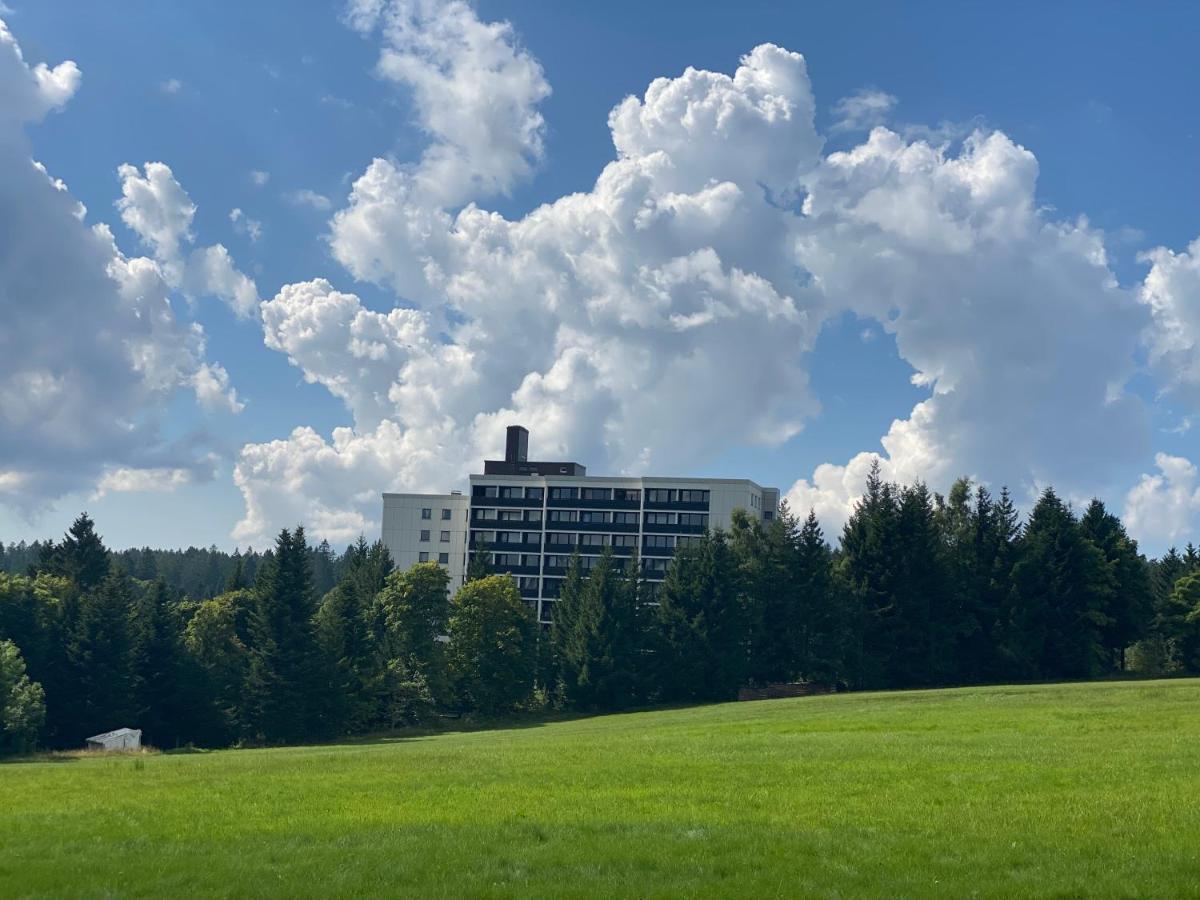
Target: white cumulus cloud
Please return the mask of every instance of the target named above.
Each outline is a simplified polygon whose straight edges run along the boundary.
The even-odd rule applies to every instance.
[[[0,27],[0,174],[6,236],[0,242],[0,474],[0,501],[28,514],[69,491],[94,488],[105,471],[159,469],[210,472],[212,463],[198,454],[196,443],[165,440],[159,427],[171,397],[180,389],[195,390],[202,372],[227,380],[219,365],[206,360],[203,331],[177,320],[168,298],[169,288],[155,259],[124,256],[105,225],[88,226],[85,211],[64,185],[35,161],[23,126],[64,105],[81,81],[75,63],[28,65],[7,26]],[[175,248],[189,229],[190,217],[182,208],[163,216],[148,197],[137,219],[151,247]],[[151,195],[163,185],[146,178]]]
[[[1158,474],[1143,474],[1140,481],[1125,497],[1124,518],[1131,534],[1140,541],[1167,545],[1194,537],[1200,518],[1200,477],[1195,464],[1183,457],[1173,456],[1160,452],[1154,456]]]

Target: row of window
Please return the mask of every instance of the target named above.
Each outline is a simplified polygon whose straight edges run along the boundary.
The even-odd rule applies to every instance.
[[[450,540],[450,531],[444,530],[439,532],[439,543],[448,543]],[[431,530],[420,530],[420,542],[429,542],[431,539]]]
[[[444,521],[449,521],[452,517],[452,510],[447,508],[442,508],[440,511],[440,518]],[[428,520],[432,519],[432,508],[422,508],[421,513],[421,518],[424,520]]]
[[[519,522],[540,523],[542,519],[542,513],[541,509],[519,510],[484,508],[477,508],[473,510],[473,520],[480,521]]]
[[[552,501],[571,500],[641,502],[641,489],[551,486],[549,496]],[[475,498],[542,500],[545,496],[543,487],[498,485],[475,485],[471,494]],[[709,503],[710,491],[702,489],[651,488],[646,491],[646,501],[653,503],[683,502],[688,503]]]
[[[443,552],[438,554],[437,563],[444,565],[449,565],[449,553]],[[424,551],[420,551],[418,555],[418,561],[422,563],[426,563],[430,561],[431,553]]]
[[[638,546],[638,536],[631,534],[613,534],[578,532],[547,532],[546,545],[580,546],[585,549],[611,546],[615,548],[633,548]],[[472,536],[476,545],[513,544],[528,545],[532,551],[540,546],[540,535],[535,532],[503,532],[473,531]],[[673,549],[677,547],[696,546],[700,541],[701,537],[690,535],[650,534],[643,536],[642,545],[647,548],[658,549]],[[506,556],[522,556],[519,554],[507,554]],[[505,565],[517,565],[513,561]]]
[[[708,503],[710,494],[709,490],[689,489],[647,489],[647,501],[651,503],[660,502],[664,503],[669,502]]]

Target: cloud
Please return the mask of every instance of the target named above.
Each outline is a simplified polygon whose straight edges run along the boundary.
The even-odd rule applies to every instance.
[[[333,250],[357,276],[388,284],[418,306],[379,314],[322,280],[287,286],[262,308],[266,343],[345,402],[355,423],[328,440],[304,428],[282,440],[244,447],[234,476],[248,504],[237,539],[260,538],[289,516],[334,522],[339,511],[357,528],[376,521],[379,490],[453,485],[501,442],[505,424],[528,421],[541,454],[569,453],[605,470],[627,471],[689,467],[731,440],[730,421],[711,414],[714,408],[738,409],[737,440],[775,444],[797,433],[816,408],[802,361],[820,327],[820,302],[788,259],[793,215],[774,202],[764,183],[784,191],[799,172],[817,163],[821,141],[812,128],[812,101],[802,56],[766,46],[748,55],[735,75],[686,72],[680,85],[658,84],[642,99],[626,100],[612,115],[619,154],[588,193],[571,195],[513,222],[470,205],[459,211],[414,203],[413,173],[387,160],[376,160],[354,185],[349,207],[334,217]],[[710,141],[709,156],[693,145]]]
[[[1149,453],[1150,422],[1142,400],[1127,388],[1151,314],[1136,290],[1120,286],[1105,255],[1104,236],[1085,220],[1059,220],[1037,202],[1038,159],[1002,132],[978,128],[961,140],[932,142],[877,126],[851,149],[827,154],[813,123],[815,104],[803,56],[768,43],[752,49],[731,74],[688,69],[618,103],[608,117],[615,153],[589,190],[564,196],[510,220],[477,202],[530,175],[541,151],[535,69],[508,26],[479,23],[466,7],[359,2],[347,11],[352,25],[381,36],[385,54],[401,55],[419,123],[432,122],[448,104],[434,99],[468,93],[485,106],[495,89],[499,115],[485,127],[506,130],[509,165],[489,171],[444,126],[425,125],[430,147],[416,164],[380,156],[354,181],[347,205],[331,218],[331,248],[351,276],[393,290],[398,308],[381,314],[324,279],[288,285],[262,307],[266,344],[343,402],[353,424],[326,437],[304,427],[277,441],[245,445],[234,474],[247,507],[236,536],[257,541],[288,521],[326,522],[331,529],[375,528],[381,490],[447,489],[501,445],[503,426],[520,421],[532,427],[537,455],[578,457],[598,472],[688,472],[737,444],[777,445],[799,434],[821,409],[809,389],[807,358],[825,322],[852,313],[890,335],[928,396],[893,422],[877,448],[820,466],[789,490],[794,509],[815,508],[832,531],[844,521],[876,460],[887,477],[945,489],[960,474],[1012,488],[1020,499],[1053,482],[1067,494],[1126,487],[1122,475]],[[493,57],[513,62],[520,77],[479,80]],[[451,158],[456,169],[432,187],[426,176]],[[424,88],[426,59],[442,60],[430,90]]]
[[[1159,247],[1142,255],[1140,259],[1151,264],[1140,292],[1140,300],[1150,311],[1152,319],[1145,336],[1149,349],[1151,365],[1159,375],[1166,389],[1175,393],[1195,408],[1200,408],[1200,237],[1184,252],[1176,253],[1165,247]]]
[[[358,0],[347,7],[346,20],[363,33],[378,32],[383,42],[375,72],[411,92],[417,125],[431,139],[419,162],[401,169],[417,202],[454,206],[466,200],[508,192],[513,185],[526,178],[543,153],[544,121],[536,106],[551,93],[538,61],[518,46],[512,27],[506,22],[481,22],[467,2],[429,0]]]
[[[75,63],[28,65],[8,29],[0,23],[0,93],[5,99],[0,116],[0,195],[5,199],[0,246],[0,451],[0,501],[27,515],[67,492],[93,488],[105,471],[116,469],[181,469],[196,472],[212,467],[199,452],[201,440],[167,441],[159,427],[176,392],[194,389],[202,371],[227,381],[222,368],[206,359],[204,333],[198,325],[187,325],[174,316],[161,266],[154,260],[121,254],[107,225],[87,225],[85,211],[64,185],[35,162],[23,126],[64,105],[81,81]],[[176,248],[190,226],[190,217],[180,206],[162,216],[152,198],[162,182],[149,177],[143,186],[149,193],[135,217],[150,247]]]
[[[251,181],[255,186],[260,187],[265,186],[270,179],[270,173],[262,170],[251,170],[249,176]]]
[[[320,211],[326,211],[332,208],[332,202],[328,197],[306,188],[290,191],[284,195],[286,200],[296,206],[307,206]]]
[[[109,493],[144,492],[167,493],[192,482],[193,474],[191,470],[180,468],[161,468],[145,469],[117,468],[105,472],[92,496],[93,500],[102,498]]]
[[[159,88],[161,92],[167,95],[176,95],[180,93],[183,87],[183,82],[176,78],[170,78],[160,83]]]
[[[196,240],[191,228],[196,208],[167,165],[160,162],[146,162],[141,171],[135,166],[124,164],[117,170],[122,182],[122,197],[116,204],[125,223],[153,253],[162,270],[163,279],[173,288],[181,290],[190,297],[214,296],[226,303],[238,316],[245,318],[255,312],[259,301],[255,282],[237,269],[227,249],[220,244],[196,248],[185,254],[184,249]]]
[[[247,236],[252,243],[256,243],[262,238],[263,228],[261,221],[246,216],[240,208],[235,208],[230,211],[229,218],[235,232],[239,234]]]
[[[1123,518],[1131,534],[1141,542],[1157,543],[1164,546],[1187,539],[1194,534],[1200,521],[1200,479],[1195,465],[1186,458],[1160,453],[1155,454],[1155,463],[1159,474],[1143,474],[1140,481],[1126,496]]]
[[[897,101],[895,96],[874,88],[862,88],[834,104],[833,111],[835,118],[830,130],[835,133],[842,132],[867,131],[884,123]]]

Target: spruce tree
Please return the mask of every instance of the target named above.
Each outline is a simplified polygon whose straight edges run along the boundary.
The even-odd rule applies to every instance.
[[[734,698],[747,677],[750,622],[738,582],[737,563],[722,530],[704,534],[697,546],[678,548],[657,595],[659,603],[656,618],[656,669],[663,700],[674,702],[689,700],[726,700]]]
[[[1072,512],[1051,488],[1045,489],[1031,513],[1018,547],[1019,558],[1013,569],[1014,596],[1009,620],[1009,653],[1015,665],[1015,676],[1023,678],[1089,678],[1101,669],[1105,656],[1100,637],[1107,622],[1104,609],[1113,581],[1102,552],[1084,536]]]
[[[133,598],[133,583],[119,566],[113,566],[101,583],[80,597],[77,616],[68,640],[67,653],[74,688],[68,700],[68,721],[63,724],[63,739],[72,744],[80,744],[88,736],[121,727],[136,727],[131,720],[136,711],[133,707],[129,666],[130,654],[129,622]]]
[[[897,491],[895,486],[883,481],[877,460],[869,471],[865,491],[843,529],[840,574],[848,590],[858,624],[856,629],[857,643],[850,655],[857,665],[851,679],[858,687],[875,688],[892,686],[891,680],[898,651],[898,609],[896,602],[899,554],[898,513]]]
[[[283,529],[277,539],[273,557],[261,573],[255,588],[255,605],[250,620],[249,662],[245,688],[246,706],[251,736],[269,742],[293,742],[325,734],[333,728],[326,719],[329,682],[322,679],[321,657],[312,620],[314,610],[308,549],[302,526],[293,532]]]
[[[189,712],[181,687],[181,634],[179,626],[169,607],[169,589],[161,578],[140,590],[133,604],[129,623],[130,649],[129,665],[133,718],[138,728],[143,729],[145,741],[159,747],[175,746],[184,739],[188,724],[185,718]]]
[[[109,573],[110,555],[101,538],[96,532],[93,520],[84,512],[75,520],[54,554],[53,573],[67,577],[76,584],[82,593],[99,586]]]
[[[566,700],[575,708],[593,710],[620,709],[632,705],[637,699],[639,642],[637,608],[637,581],[633,573],[623,573],[618,569],[611,547],[606,546],[597,563],[580,583],[577,598],[574,587],[567,590],[567,608],[553,626],[560,651],[559,659]]]
[[[1154,613],[1153,589],[1147,564],[1138,551],[1137,541],[1130,538],[1120,520],[1106,510],[1102,502],[1094,498],[1080,521],[1081,531],[1104,555],[1112,580],[1103,610],[1106,620],[1102,630],[1101,641],[1106,653],[1103,667],[1109,671],[1124,671],[1126,667],[1126,650],[1148,632]]]
[[[852,638],[853,621],[842,591],[834,575],[834,558],[814,511],[810,511],[795,540],[794,568],[792,580],[794,594],[795,666],[794,677],[800,680],[835,684],[845,676],[846,658]],[[787,522],[784,530],[791,531],[794,526]]]

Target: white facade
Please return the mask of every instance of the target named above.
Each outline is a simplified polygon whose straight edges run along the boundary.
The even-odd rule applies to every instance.
[[[474,546],[485,546],[493,571],[512,573],[523,596],[535,606],[540,621],[549,623],[566,560],[577,547],[585,567],[593,565],[607,544],[619,558],[638,553],[647,581],[660,582],[676,547],[698,538],[706,530],[729,529],[736,508],[762,521],[770,521],[778,511],[779,491],[745,479],[726,479],[560,475],[492,474],[471,476],[469,494],[384,494],[383,539],[401,570],[421,560],[421,552],[428,553],[427,561],[440,562],[449,570],[452,591],[463,583],[469,554]],[[439,541],[441,530],[450,530],[449,541]],[[429,509],[432,521],[420,517]],[[440,518],[448,508],[450,518]]]
[[[398,569],[405,570],[419,562],[434,562],[446,567],[450,575],[452,588],[462,584],[466,573],[467,537],[470,502],[460,491],[447,494],[409,494],[387,493],[383,494],[382,538]]]
[[[129,751],[141,749],[142,730],[121,728],[112,731],[87,738],[86,745],[88,750],[111,751]]]

